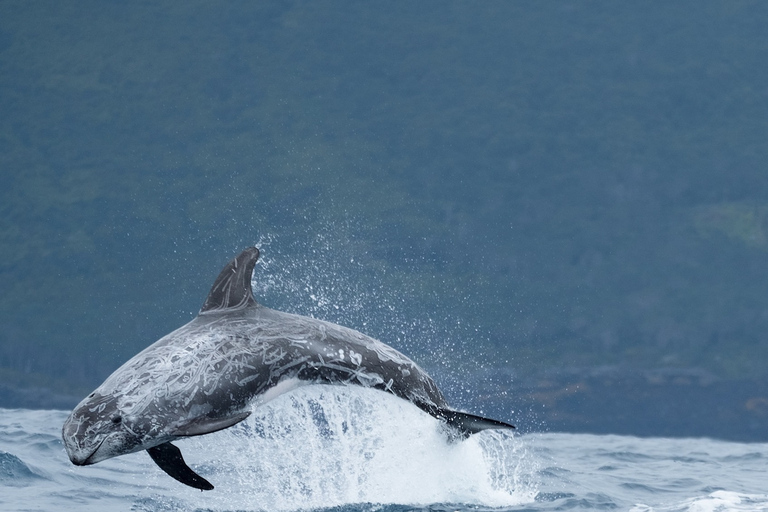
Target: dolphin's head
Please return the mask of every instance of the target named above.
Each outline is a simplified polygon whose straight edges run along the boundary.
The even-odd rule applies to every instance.
[[[126,415],[119,409],[117,399],[112,395],[103,395],[97,390],[82,401],[72,412],[63,425],[62,436],[68,456],[74,465],[87,465],[96,463],[109,458],[144,449],[141,444],[143,436],[133,424],[130,416]]]

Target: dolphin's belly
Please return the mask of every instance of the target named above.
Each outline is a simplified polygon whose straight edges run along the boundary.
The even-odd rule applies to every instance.
[[[298,388],[312,383],[311,382],[297,378],[286,378],[256,397],[253,401],[253,405],[257,406],[262,405]]]

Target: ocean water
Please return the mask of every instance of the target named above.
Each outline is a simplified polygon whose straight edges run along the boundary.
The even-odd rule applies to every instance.
[[[522,435],[488,431],[457,443],[448,443],[438,422],[408,403],[384,393],[352,387],[306,386],[260,407],[244,423],[222,432],[176,442],[190,465],[217,486],[213,491],[201,492],[178,484],[155,466],[145,452],[127,455],[86,467],[74,467],[67,459],[59,433],[68,411],[0,410],[0,511],[61,510],[96,511],[279,511],[304,510],[363,511],[433,510],[438,511],[533,510],[726,511],[768,510],[768,444],[744,444],[705,439],[674,439],[552,433]]]

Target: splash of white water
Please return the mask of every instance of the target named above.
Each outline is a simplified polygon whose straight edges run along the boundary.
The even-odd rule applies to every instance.
[[[195,459],[205,461],[200,470],[218,486],[198,506],[229,509],[293,510],[331,507],[357,503],[403,504],[454,503],[475,504],[490,507],[505,507],[532,502],[537,493],[533,478],[536,468],[523,445],[515,436],[498,432],[484,432],[462,442],[449,443],[440,423],[405,401],[381,392],[359,388],[317,385],[304,387],[255,409],[253,415],[241,426],[204,437],[178,443],[193,464]]]

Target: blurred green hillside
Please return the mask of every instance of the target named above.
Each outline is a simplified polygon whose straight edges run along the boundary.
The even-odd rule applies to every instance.
[[[765,377],[768,363],[768,173],[768,63],[767,4],[761,2],[591,3],[489,2],[302,3],[180,2],[166,4],[83,1],[41,4],[10,0],[0,3],[0,298],[0,382],[78,392],[92,388],[131,355],[195,315],[220,267],[244,246],[261,243],[265,254],[254,283],[263,304],[345,323],[403,349],[428,368],[509,367],[522,374],[567,367],[698,368],[723,378]]]

